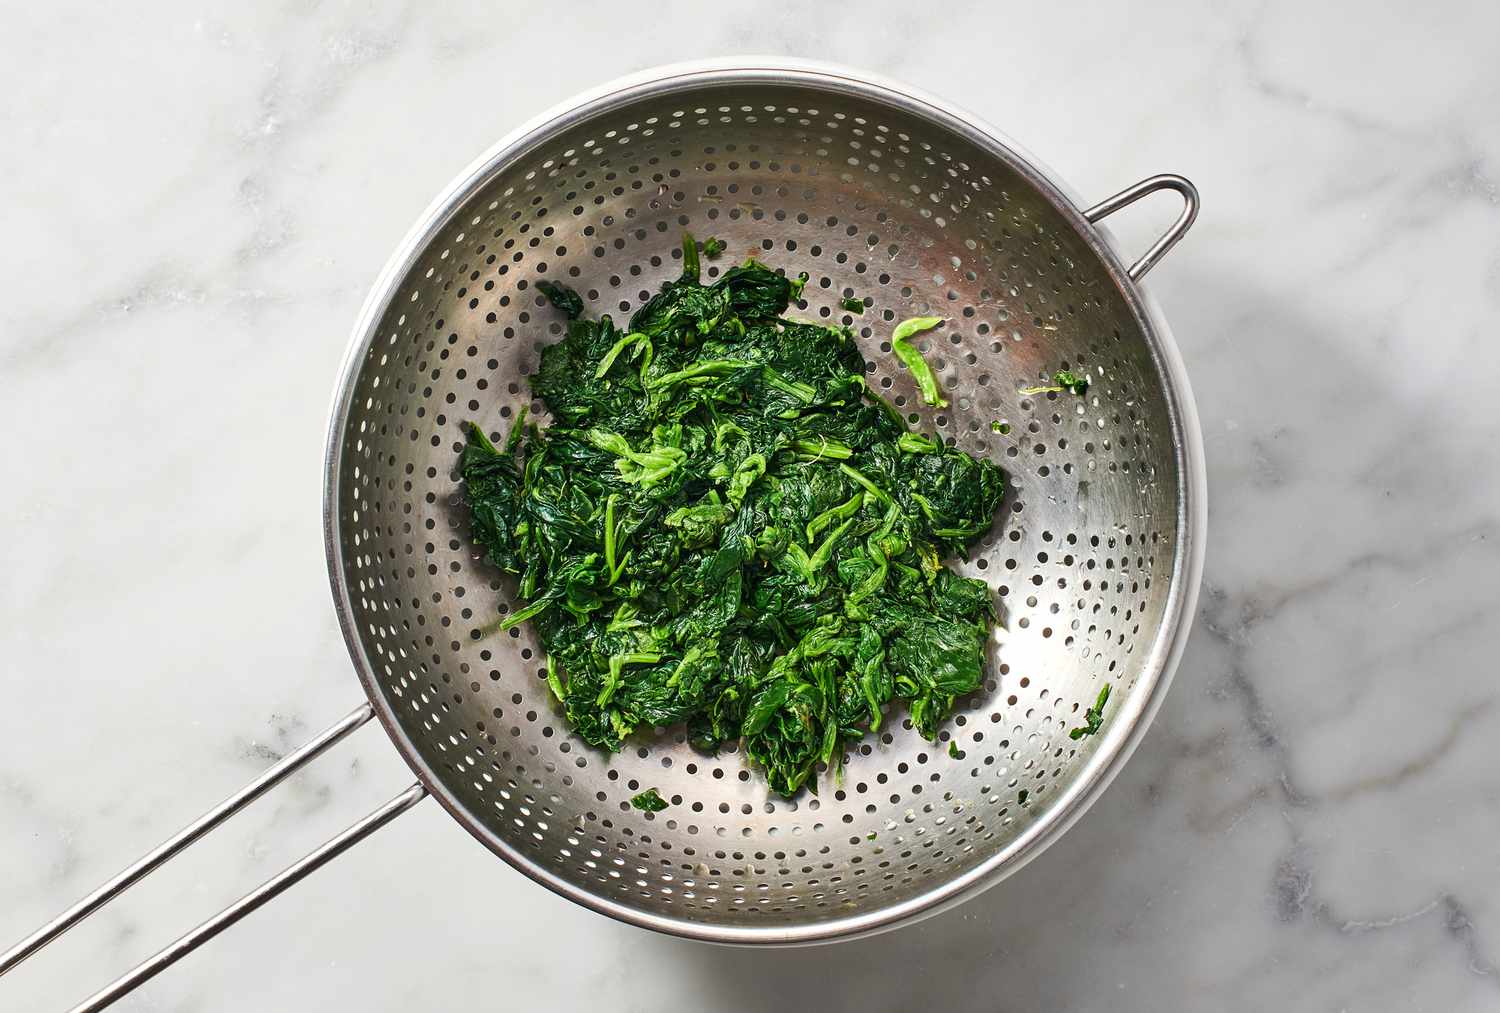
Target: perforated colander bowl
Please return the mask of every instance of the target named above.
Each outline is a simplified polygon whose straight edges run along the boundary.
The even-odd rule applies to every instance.
[[[1013,869],[1080,811],[1125,755],[1158,701],[1193,590],[1202,480],[1188,395],[1169,339],[1102,235],[1045,174],[987,129],[908,92],[821,68],[728,68],[671,70],[577,103],[495,150],[434,209],[380,285],[349,362],[329,450],[328,536],[335,591],[367,690],[404,753],[457,818],[490,847],[539,881],[595,908],[647,926],[709,939],[773,943],[833,938],[893,923]],[[544,405],[530,398],[527,379],[564,324],[535,288],[544,279],[574,286],[594,311],[623,318],[679,270],[683,231],[723,239],[727,255],[706,265],[709,278],[746,255],[810,276],[802,316],[852,326],[872,367],[868,382],[920,425],[1007,468],[1014,484],[1000,521],[961,570],[997,589],[1005,630],[991,645],[988,682],[961,706],[935,744],[897,720],[849,752],[842,781],[789,801],[773,796],[739,752],[705,757],[668,729],[606,756],[573,738],[549,695],[542,649],[527,625],[490,637],[482,629],[513,607],[512,588],[472,547],[456,469],[466,419],[504,434],[524,404],[546,425]],[[949,322],[924,340],[951,407],[926,409],[887,341],[896,320],[931,313]],[[1090,376],[1088,396],[1019,394],[1064,366]],[[1068,736],[1106,683],[1114,686],[1101,736],[1077,740]],[[656,815],[633,810],[628,799],[651,786],[672,804]],[[846,295],[870,301],[863,315],[840,308]]]
[[[669,68],[601,89],[519,130],[474,165],[433,205],[397,252],[365,305],[339,384],[328,440],[325,533],[335,606],[371,706],[345,720],[356,725],[373,710],[421,780],[363,833],[430,792],[477,838],[531,878],[592,908],[639,925],[696,938],[738,943],[792,943],[852,937],[932,911],[1003,877],[1055,839],[1096,797],[1146,729],[1184,640],[1201,569],[1204,485],[1199,432],[1182,366],[1162,319],[1137,281],[1193,221],[1197,195],[1181,177],[1154,177],[1086,211],[1016,146],[971,118],[907,89],[823,66],[760,63]],[[680,729],[661,729],[608,756],[573,737],[547,691],[543,652],[528,626],[488,635],[496,616],[514,608],[513,587],[472,548],[457,468],[467,420],[503,435],[524,405],[548,423],[527,382],[563,324],[536,289],[546,279],[577,288],[594,312],[624,318],[679,269],[681,233],[723,239],[727,255],[704,264],[708,277],[748,255],[810,277],[798,315],[852,327],[872,368],[866,380],[919,426],[1005,467],[1013,482],[999,521],[960,569],[995,588],[1004,623],[989,647],[988,678],[929,743],[896,711],[880,733],[849,749],[841,783],[824,774],[817,792],[782,800],[733,747],[714,757],[691,749]],[[1128,269],[1095,221],[1158,188],[1184,197],[1183,216],[1149,252]],[[921,341],[951,406],[927,409],[887,341],[895,322],[919,314],[947,318]],[[1022,393],[1063,367],[1089,376],[1088,395]],[[1071,738],[1106,683],[1113,689],[1098,736]],[[658,814],[633,810],[628,799],[652,786],[671,804]],[[849,295],[869,302],[863,315],[840,307]]]

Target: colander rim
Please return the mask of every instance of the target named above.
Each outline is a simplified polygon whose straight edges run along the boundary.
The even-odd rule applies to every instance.
[[[359,312],[339,372],[326,433],[323,514],[324,549],[338,623],[363,689],[388,736],[421,782],[455,820],[511,866],[560,895],[623,922],[685,938],[739,945],[799,945],[852,939],[895,928],[948,909],[1004,879],[1046,849],[1096,801],[1139,744],[1164,699],[1187,641],[1202,575],[1206,526],[1206,474],[1201,433],[1184,363],[1161,310],[1141,282],[1132,280],[1105,227],[1086,221],[1080,209],[1087,206],[1059,177],[1002,131],[949,102],[875,74],[823,62],[770,57],[734,57],[665,65],[622,77],[568,99],[511,131],[461,172],[428,207],[388,259]],[[874,911],[792,925],[726,926],[643,911],[604,897],[561,878],[496,835],[455,798],[400,725],[355,627],[337,513],[345,431],[360,370],[381,321],[408,270],[472,195],[511,163],[576,123],[642,99],[728,84],[787,84],[829,90],[883,103],[957,134],[1012,167],[1061,214],[1100,259],[1140,325],[1164,391],[1179,476],[1175,523],[1176,550],[1163,618],[1136,682],[1146,690],[1132,693],[1087,762],[1041,817],[983,863],[904,901]]]

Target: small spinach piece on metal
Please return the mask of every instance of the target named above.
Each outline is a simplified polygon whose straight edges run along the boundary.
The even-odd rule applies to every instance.
[[[1045,393],[1056,393],[1069,392],[1081,397],[1086,395],[1089,387],[1089,382],[1086,376],[1081,376],[1069,370],[1059,370],[1052,375],[1053,385],[1045,385],[1022,388],[1019,392],[1023,395],[1033,395]]]
[[[546,281],[540,281],[536,286],[554,307],[564,312],[570,320],[575,319],[581,316],[584,308],[582,300],[578,293],[568,286]]]
[[[1085,724],[1070,730],[1069,735],[1071,739],[1076,740],[1096,734],[1102,726],[1104,708],[1110,696],[1111,690],[1111,684],[1105,684],[1101,689],[1094,705],[1086,711],[1084,716]]]
[[[658,812],[667,808],[668,804],[660,795],[655,787],[644,790],[630,799],[631,805],[638,810],[649,812]]]

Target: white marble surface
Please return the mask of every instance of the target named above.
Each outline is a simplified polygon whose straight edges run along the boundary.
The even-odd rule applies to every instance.
[[[1206,200],[1198,226],[1151,277],[1192,371],[1207,441],[1212,503],[1206,595],[1176,686],[1146,742],[1103,801],[1036,864],[952,914],[865,942],[794,952],[721,950],[660,937],[586,913],[522,879],[428,803],[128,999],[125,1009],[174,1011],[542,1009],[1473,1010],[1500,1008],[1500,569],[1500,68],[1495,4],[1271,0],[1113,4],[933,5],[565,5],[583,28],[567,30],[552,6],[308,3],[9,6],[0,38],[0,278],[0,563],[0,937],[22,934],[358,700],[326,594],[318,515],[322,423],[333,374],[355,311],[385,256],[432,195],[475,154],[536,110],[616,74],[686,56],[758,51],[819,57],[877,69],[963,103],[1001,125],[1091,197],[1164,169],[1194,178]],[[406,783],[403,765],[370,728],[0,984],[3,1010],[61,1009]],[[1137,249],[1163,222],[1165,205],[1115,226],[1123,243]]]

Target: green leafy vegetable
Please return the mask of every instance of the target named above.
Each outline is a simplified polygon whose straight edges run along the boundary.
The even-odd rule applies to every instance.
[[[845,297],[840,300],[840,306],[847,311],[853,313],[863,314],[866,308],[865,302],[861,299],[853,297]]]
[[[630,800],[633,807],[639,810],[649,812],[658,812],[667,808],[668,804],[660,795],[655,787],[640,792]]]
[[[983,685],[984,647],[994,616],[989,588],[943,565],[990,530],[1006,487],[1000,468],[909,428],[865,383],[866,363],[848,330],[782,318],[802,285],[752,259],[704,285],[692,236],[683,241],[683,273],[639,307],[623,328],[607,317],[571,320],[563,339],[545,348],[529,385],[553,418],[545,431],[518,417],[502,447],[473,425],[460,463],[474,540],[491,564],[515,577],[514,609],[497,626],[531,623],[545,649],[547,681],[573,731],[587,743],[613,752],[636,732],[683,724],[694,747],[708,752],[737,740],[776,792],[789,796],[814,785],[819,768],[837,772],[846,747],[882,725],[889,703],[902,701],[917,732],[933,740],[958,699]]]
[[[725,248],[725,243],[716,237],[712,237],[704,242],[702,253],[704,257],[711,260],[715,259],[722,254]]]
[[[569,287],[547,281],[537,282],[537,287],[554,307],[563,311],[570,320],[575,319],[582,315],[583,309],[583,302],[578,293]]]
[[[1060,370],[1055,373],[1053,378],[1055,383],[1077,396],[1084,396],[1087,392],[1089,383],[1086,377],[1081,377],[1068,370]]]
[[[990,427],[992,431],[998,434],[1005,435],[1011,431],[1011,427],[1007,422],[997,420],[990,422]]]
[[[918,349],[908,341],[912,336],[940,325],[944,319],[939,317],[918,317],[905,320],[898,324],[891,339],[892,349],[916,380],[924,402],[930,406],[947,407],[948,402],[942,397],[936,376]]]
[[[1102,688],[1093,707],[1089,708],[1084,715],[1085,722],[1084,726],[1071,729],[1069,733],[1071,739],[1076,740],[1096,734],[1102,726],[1104,708],[1109,698],[1111,691],[1111,684],[1105,684]]]
[[[961,753],[956,740],[950,740],[948,750],[948,754],[955,759],[960,758]]]
[[[1032,395],[1044,393],[1060,393],[1066,391],[1070,392],[1077,396],[1082,396],[1086,395],[1089,385],[1087,378],[1066,370],[1059,370],[1053,374],[1053,385],[1034,386],[1021,389],[1019,393],[1026,395]]]

